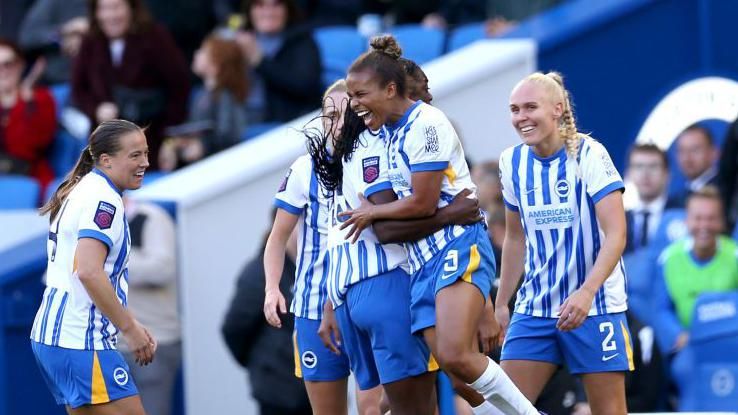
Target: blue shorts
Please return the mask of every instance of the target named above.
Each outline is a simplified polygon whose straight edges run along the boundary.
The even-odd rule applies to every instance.
[[[352,370],[359,386],[362,390],[416,376],[438,368],[431,356],[429,350],[422,338],[412,335],[410,329],[409,294],[410,276],[399,268],[351,285],[348,289],[345,302],[335,310],[345,349],[350,361]]]
[[[31,346],[42,375],[57,403],[75,408],[85,405],[106,403],[138,394],[138,390],[130,373],[129,367],[120,353],[116,350],[80,350],[51,346],[31,341]]]
[[[293,338],[295,365],[295,376],[306,381],[321,382],[328,382],[345,379],[349,376],[349,363],[345,353],[338,355],[331,352],[323,343],[318,334],[321,320],[314,320],[296,317]]]
[[[481,222],[467,228],[464,233],[446,245],[438,254],[412,275],[411,290],[411,300],[412,332],[417,333],[426,328],[435,326],[436,322],[435,309],[435,296],[441,290],[461,280],[477,287],[486,301],[491,288],[492,280],[495,275],[495,259],[490,240],[484,226]]]
[[[571,374],[577,374],[634,370],[633,357],[633,348],[625,313],[616,313],[587,317],[582,325],[573,331],[563,332],[556,328],[557,318],[536,317],[518,313],[514,313],[502,349],[501,360],[527,360],[547,362],[558,365],[566,363]]]

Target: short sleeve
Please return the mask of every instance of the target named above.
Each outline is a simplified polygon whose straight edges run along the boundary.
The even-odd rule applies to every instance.
[[[458,144],[458,138],[451,124],[443,114],[431,113],[427,115],[421,113],[408,131],[403,144],[403,151],[407,155],[411,173],[426,171],[443,171],[448,167],[454,146]]]
[[[518,203],[514,190],[512,178],[512,168],[511,151],[507,150],[502,153],[499,160],[499,169],[500,181],[502,189],[503,201],[506,207],[511,210],[516,212],[519,210]]]
[[[90,197],[84,201],[79,218],[78,227],[78,239],[86,238],[90,238],[98,240],[106,245],[108,250],[112,249],[114,242],[118,240],[124,229],[124,213],[121,199],[115,195],[115,197],[111,194],[98,197]]]
[[[615,191],[624,191],[624,185],[620,174],[615,167],[605,147],[600,143],[592,139],[585,139],[582,143],[584,145],[580,159],[583,180],[586,185],[587,192],[595,204],[604,197]]]
[[[362,157],[357,166],[362,170],[354,174],[361,174],[362,180],[360,190],[367,198],[372,195],[381,191],[393,189],[388,175],[389,165],[387,158],[387,154],[383,142],[379,139],[373,139],[366,152],[360,156]]]
[[[301,157],[292,164],[281,183],[275,196],[275,207],[282,209],[294,215],[300,215],[309,202],[309,189],[312,173],[312,168],[310,160],[305,157]]]

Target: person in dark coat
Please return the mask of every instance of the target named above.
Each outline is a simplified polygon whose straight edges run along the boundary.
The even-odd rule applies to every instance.
[[[251,89],[246,103],[248,124],[271,122],[286,122],[320,107],[322,91],[320,53],[310,31],[304,26],[298,26],[298,10],[294,0],[247,0],[244,7],[245,29],[236,33],[236,40],[240,45],[250,67]]]
[[[235,293],[227,312],[221,329],[226,345],[236,361],[248,370],[253,397],[260,406],[261,415],[294,415],[311,413],[308,397],[302,381],[294,375],[294,355],[292,339],[294,316],[290,313],[282,315],[282,328],[271,327],[266,321],[263,312],[265,281],[263,262],[263,244],[258,255],[245,266],[238,279]],[[294,283],[295,268],[294,259],[287,254],[280,284],[280,289],[288,302],[291,301],[291,288]]]
[[[87,115],[94,125],[103,121],[115,118],[123,118],[147,127],[150,169],[158,170],[158,151],[161,145],[164,127],[181,124],[186,118],[190,87],[188,66],[182,54],[165,28],[153,22],[142,0],[91,0],[89,14],[90,32],[83,42],[73,67],[72,84],[72,97],[74,105]]]

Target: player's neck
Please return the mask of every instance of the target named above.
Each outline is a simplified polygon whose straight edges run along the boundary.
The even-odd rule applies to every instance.
[[[539,158],[548,158],[559,152],[564,145],[563,139],[555,138],[543,140],[539,143],[531,147],[533,151]]]

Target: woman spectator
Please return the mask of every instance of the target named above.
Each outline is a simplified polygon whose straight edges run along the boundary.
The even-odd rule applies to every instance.
[[[140,125],[148,125],[147,133],[150,155],[151,169],[157,169],[158,154],[164,127],[181,123],[186,118],[186,107],[189,95],[189,76],[185,60],[169,33],[161,26],[153,22],[142,0],[91,0],[89,12],[90,32],[83,42],[73,69],[72,84],[72,95],[74,103],[95,123],[116,118],[128,119]]]
[[[298,9],[294,0],[246,0],[244,9],[245,21],[245,30],[238,33],[236,37],[251,69],[252,87],[246,103],[249,123],[272,122],[285,122],[319,107],[321,94],[321,68],[319,50],[309,31],[303,27],[296,26],[298,19]]]
[[[43,61],[38,61],[25,79],[21,79],[25,62],[17,46],[11,42],[0,39],[0,174],[14,174],[29,175],[37,179],[43,188],[53,179],[54,174],[47,157],[48,150],[52,143],[56,126],[56,113],[53,98],[47,89],[39,87],[35,89],[34,84],[45,68]]]
[[[179,127],[175,127],[167,131],[172,136],[165,141],[161,150],[159,162],[161,170],[171,170],[196,161],[238,143],[246,125],[244,104],[247,94],[247,82],[244,76],[246,63],[239,47],[234,41],[225,39],[216,35],[212,35],[204,40],[200,48],[195,52],[192,71],[202,79],[205,90],[191,108],[189,122]]]

